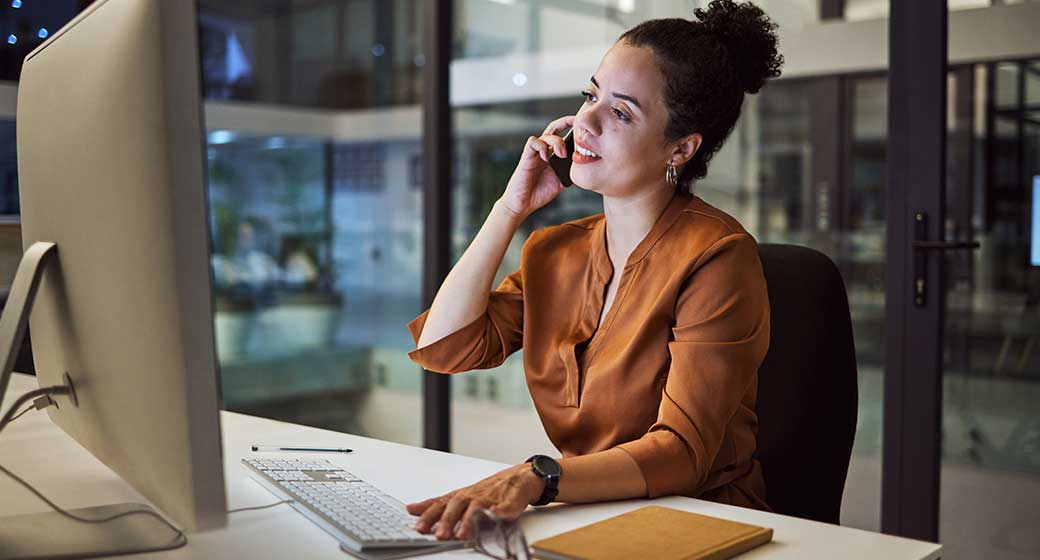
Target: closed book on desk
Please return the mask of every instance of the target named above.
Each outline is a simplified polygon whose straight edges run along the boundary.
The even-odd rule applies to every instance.
[[[651,558],[663,560],[725,560],[770,541],[773,533],[771,529],[659,506],[647,506],[549,538],[537,541],[531,544],[535,558],[547,560],[629,560],[635,558]]]

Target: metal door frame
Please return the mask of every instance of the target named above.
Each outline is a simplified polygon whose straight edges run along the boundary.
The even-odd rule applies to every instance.
[[[942,349],[945,303],[942,245],[945,214],[945,144],[947,53],[947,0],[890,1],[889,32],[887,233],[886,250],[886,316],[881,521],[882,532],[937,542],[939,529],[942,389]],[[931,243],[913,247],[914,241]]]

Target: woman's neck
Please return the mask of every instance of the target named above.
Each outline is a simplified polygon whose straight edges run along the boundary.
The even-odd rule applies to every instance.
[[[668,204],[676,193],[676,187],[664,182],[662,186],[624,198],[604,196],[603,202],[606,225],[607,249],[612,260],[623,263],[631,252],[647,235]]]

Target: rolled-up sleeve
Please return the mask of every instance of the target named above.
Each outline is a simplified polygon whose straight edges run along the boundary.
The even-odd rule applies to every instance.
[[[769,306],[767,290],[754,238],[742,232],[728,235],[716,242],[691,266],[679,292],[673,330],[674,340],[668,343],[671,361],[656,421],[640,439],[618,445],[636,461],[645,479],[649,498],[672,494],[698,495],[706,482],[724,439],[727,427],[746,395],[769,346]]]
[[[505,278],[496,290],[491,291],[486,312],[464,327],[432,343],[407,353],[410,359],[427,370],[442,373],[456,373],[476,369],[488,369],[502,364],[509,355],[521,348],[523,336],[523,293],[521,268]],[[417,345],[429,313],[429,308],[406,325]]]

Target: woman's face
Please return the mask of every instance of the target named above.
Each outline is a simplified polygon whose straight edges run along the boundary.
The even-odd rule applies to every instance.
[[[575,184],[606,196],[623,198],[660,187],[666,182],[666,164],[675,161],[684,162],[689,158],[675,152],[682,147],[683,141],[666,143],[664,132],[668,119],[664,96],[665,82],[651,51],[619,40],[605,55],[585,92],[586,101],[576,115],[573,128],[576,147],[570,174]],[[583,155],[578,147],[593,152],[597,157]]]

